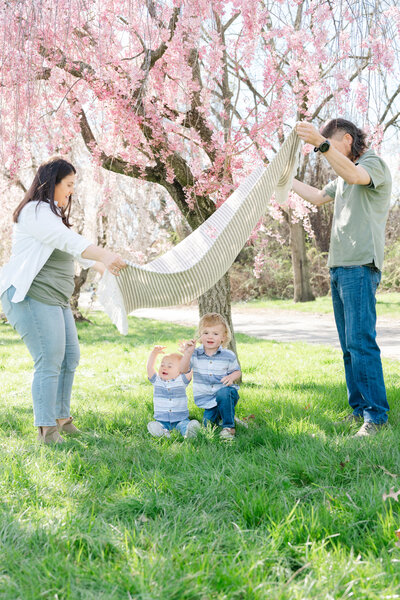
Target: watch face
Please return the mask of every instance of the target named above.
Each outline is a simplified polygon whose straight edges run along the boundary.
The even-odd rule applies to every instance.
[[[330,148],[330,142],[327,140],[320,144],[319,148],[320,152],[324,153],[325,152]]]

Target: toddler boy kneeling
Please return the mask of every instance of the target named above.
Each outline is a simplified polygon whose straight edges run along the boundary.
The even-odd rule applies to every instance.
[[[201,318],[198,329],[201,345],[196,349],[196,338],[186,342],[183,347],[183,355],[180,365],[180,369],[183,374],[193,370],[193,391],[195,404],[204,409],[203,422],[204,426],[208,423],[217,424],[222,420],[222,430],[219,436],[224,439],[234,439],[235,433],[235,407],[239,399],[239,386],[233,383],[241,377],[241,372],[235,353],[226,348],[231,338],[230,328],[223,316],[218,313],[207,313]]]

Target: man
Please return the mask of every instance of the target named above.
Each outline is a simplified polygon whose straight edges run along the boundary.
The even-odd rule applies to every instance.
[[[332,296],[335,319],[343,354],[349,404],[353,411],[342,422],[354,423],[365,421],[355,436],[375,435],[386,424],[388,407],[379,348],[376,342],[376,325],[375,294],[380,282],[384,251],[385,229],[390,204],[391,190],[391,176],[387,164],[371,150],[366,147],[365,134],[351,122],[344,119],[333,119],[319,132],[311,123],[299,122],[296,126],[297,133],[304,142],[309,143],[326,158],[338,177],[321,190],[294,179],[293,190],[304,199],[318,206],[330,201],[335,201],[328,262],[330,272]]]

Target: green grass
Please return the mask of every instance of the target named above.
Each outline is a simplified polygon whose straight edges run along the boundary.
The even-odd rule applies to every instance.
[[[235,303],[235,308],[240,309],[244,309],[248,308],[255,309],[268,309],[291,310],[303,312],[327,314],[332,312],[332,301],[330,295],[322,297],[318,297],[315,301],[310,302],[294,303],[293,300],[275,299],[261,299],[244,302]],[[400,319],[400,293],[377,293],[377,312],[378,316]]]
[[[348,413],[341,355],[332,348],[261,341],[241,335],[237,339],[244,375],[238,416],[255,415],[248,430],[240,429],[234,444],[221,442],[211,431],[203,431],[197,440],[151,439],[145,428],[152,415],[152,386],[146,381],[145,362],[153,343],[165,343],[172,350],[193,332],[185,327],[130,318],[130,335],[121,338],[107,320],[96,313],[94,325],[79,325],[82,356],[74,387],[73,414],[86,435],[61,447],[37,446],[32,421],[30,393],[31,361],[26,349],[8,325],[0,325],[1,424],[0,429],[0,596],[1,600],[79,599],[202,600],[229,600],[382,599],[400,597],[400,549],[396,545],[395,530],[400,527],[399,503],[392,499],[383,501],[382,494],[400,486],[400,447],[398,395],[400,380],[400,362],[386,360],[384,366],[391,410],[392,428],[368,440],[353,439],[348,430],[335,431],[332,421]],[[201,418],[201,412],[190,400],[191,417]]]

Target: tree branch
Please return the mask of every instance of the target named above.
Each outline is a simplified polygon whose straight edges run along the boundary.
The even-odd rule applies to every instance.
[[[394,93],[388,101],[386,105],[386,107],[379,121],[380,126],[384,121],[387,115],[390,110],[393,103],[397,97],[400,93],[400,85],[399,85]]]

